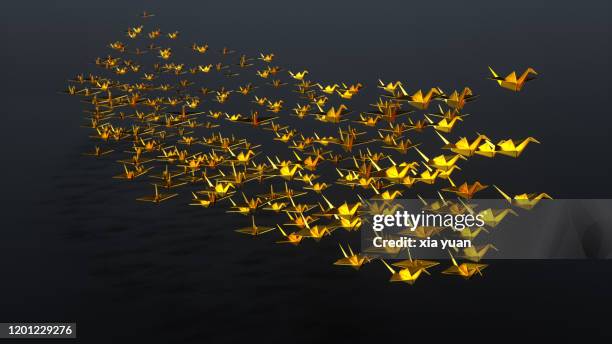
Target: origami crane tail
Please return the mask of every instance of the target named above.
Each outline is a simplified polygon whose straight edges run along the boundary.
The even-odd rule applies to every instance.
[[[497,79],[499,78],[499,76],[489,65],[488,67],[493,77],[492,79],[497,81],[500,86],[502,85],[502,81]]]

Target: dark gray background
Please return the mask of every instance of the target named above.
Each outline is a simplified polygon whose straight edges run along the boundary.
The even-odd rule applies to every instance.
[[[411,334],[464,335],[478,339],[483,332],[503,337],[526,329],[530,335],[556,335],[562,329],[587,334],[608,335],[610,268],[609,261],[496,261],[484,277],[466,281],[438,276],[422,278],[414,287],[388,284],[388,271],[377,262],[357,273],[330,265],[338,253],[335,239],[296,248],[270,244],[274,239],[246,240],[227,229],[242,225],[242,220],[202,213],[178,203],[156,209],[132,201],[135,195],[108,177],[117,171],[106,164],[79,156],[90,145],[81,127],[81,103],[57,93],[67,80],[102,53],[105,45],[119,38],[144,8],[157,14],[156,25],[169,30],[174,28],[217,47],[227,45],[254,54],[262,50],[273,51],[286,63],[331,80],[359,80],[371,84],[378,78],[402,80],[418,89],[437,85],[446,90],[469,85],[482,97],[469,108],[477,116],[469,126],[495,137],[534,135],[544,143],[532,146],[519,161],[508,159],[475,162],[470,168],[490,170],[514,192],[548,191],[558,198],[609,198],[610,4],[606,1],[547,1],[407,2],[307,1],[239,2],[180,1],[165,5],[148,1],[15,1],[3,4],[0,23],[2,30],[2,211],[0,321],[77,321],[81,342],[122,342],[146,340],[151,342],[234,341],[240,339],[307,341],[340,338],[356,342],[380,338],[392,338],[402,329]],[[485,79],[489,63],[504,72],[532,66],[541,74],[518,95],[498,88]]]

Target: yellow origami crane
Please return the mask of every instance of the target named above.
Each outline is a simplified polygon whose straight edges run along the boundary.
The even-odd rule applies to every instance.
[[[306,227],[300,230],[297,234],[302,236],[302,237],[315,239],[313,240],[318,241],[320,241],[323,237],[327,235],[331,235],[330,229],[326,226],[324,226],[316,225],[311,227],[306,221]],[[301,216],[304,217],[303,213]]]
[[[485,140],[484,144],[479,145],[477,149],[474,153],[478,155],[484,156],[489,158],[493,158],[496,154],[497,152],[496,147],[493,143],[488,140]]]
[[[252,216],[252,226],[250,227],[241,228],[236,230],[236,232],[250,235],[255,236],[263,234],[273,230],[275,228],[273,227],[261,227],[256,225],[254,216]]]
[[[459,231],[458,232],[462,238],[469,239],[467,240],[472,240],[474,239],[482,232],[488,233],[485,228],[481,227],[477,228],[478,229],[464,228],[463,230]]]
[[[284,231],[280,225],[277,225],[277,227],[285,239],[285,240],[278,241],[275,243],[287,243],[292,244],[296,246],[300,243],[303,238],[302,236],[294,232],[288,234]]]
[[[318,115],[317,114],[316,119],[322,122],[338,123],[342,121],[341,117],[344,111],[348,109],[347,105],[342,104],[340,105],[339,105],[337,109],[333,106],[329,108],[326,112],[320,107],[317,104],[322,115]]]
[[[524,209],[529,210],[536,206],[542,199],[551,199],[553,198],[546,193],[539,193],[541,194],[533,193],[528,194],[526,193],[516,195],[512,198],[501,190],[501,189],[494,185],[494,188],[510,203],[516,206]]]
[[[475,262],[479,262],[487,252],[491,249],[498,251],[498,250],[494,245],[490,244],[485,244],[487,245],[479,246],[472,246],[464,248],[463,253],[463,257],[467,259]]]
[[[419,90],[410,97],[409,104],[416,108],[421,110],[425,110],[428,108],[431,101],[435,97],[442,95],[442,91],[438,88],[431,88],[427,94],[423,95],[423,91]]]
[[[450,133],[458,121],[463,121],[462,117],[457,116],[451,119],[443,118],[438,122],[434,124],[434,129],[446,133]],[[429,117],[425,116],[431,123],[432,122],[429,118]]]
[[[359,270],[364,263],[369,262],[369,257],[359,254],[355,254],[352,250],[350,246],[351,245],[347,245],[349,254],[344,249],[340,243],[339,246],[344,257],[339,259],[333,265],[346,266],[350,266],[356,270]]]
[[[414,284],[421,274],[423,272],[430,274],[424,269],[418,269],[414,270],[409,268],[403,268],[396,272],[385,260],[381,259],[384,264],[391,273],[392,275],[389,281],[392,282],[401,282],[406,283],[411,285]]]
[[[192,201],[189,205],[202,207],[207,208],[216,203],[216,197],[215,193],[211,192],[206,192],[207,196],[208,194],[208,199],[199,198],[193,191],[192,193],[193,197]]]
[[[137,200],[142,201],[156,203],[160,203],[164,201],[174,197],[178,195],[179,194],[173,193],[175,194],[165,194],[159,193],[157,184],[154,184],[155,193],[151,196],[145,196],[138,198],[137,199]]]
[[[472,93],[472,91],[469,87],[465,87],[461,93],[458,93],[456,90],[452,92],[450,96],[448,96],[445,100],[448,106],[457,110],[461,110],[465,105],[466,103],[472,101],[477,97]]]
[[[450,252],[449,252],[453,265],[442,272],[443,274],[456,275],[463,277],[468,279],[477,273],[482,276],[482,270],[487,267],[487,264],[469,263],[463,263],[458,265],[456,261]]]
[[[308,72],[309,71],[305,70],[301,72],[294,73],[290,71],[288,72],[292,78],[296,79],[297,80],[303,80],[305,76]]]
[[[442,191],[445,191],[454,193],[461,197],[468,199],[472,198],[476,192],[480,191],[488,187],[487,185],[484,185],[477,181],[470,185],[466,182],[457,187],[451,187],[442,189]]]
[[[456,143],[452,144],[445,138],[439,133],[437,133],[444,143],[443,149],[448,149],[455,153],[460,154],[466,157],[470,157],[474,155],[480,144],[484,140],[488,140],[486,135],[479,134],[474,141],[470,143],[466,137],[460,138]]]
[[[530,67],[525,70],[518,79],[515,70],[509,74],[504,78],[500,77],[490,66],[489,69],[492,75],[491,80],[495,80],[501,87],[517,92],[521,90],[525,83],[536,78],[529,75],[536,75],[538,74],[534,69]]]
[[[391,265],[398,267],[414,272],[419,271],[417,270],[422,270],[426,273],[428,268],[439,265],[439,263],[435,261],[416,259],[413,260],[409,249],[408,251],[409,259],[400,261]]]
[[[416,147],[414,148],[421,156],[427,163],[430,166],[442,171],[447,171],[451,169],[456,164],[459,159],[467,160],[467,158],[460,154],[450,155],[440,155],[431,159],[430,159],[422,152]]]
[[[381,80],[380,79],[378,80],[380,85],[378,87],[392,94],[394,94],[397,88],[403,84],[399,81],[394,82],[396,83],[390,82],[386,84]]]
[[[510,139],[506,140],[502,140],[497,144],[499,148],[497,151],[497,153],[516,158],[518,158],[530,142],[540,143],[538,140],[532,137],[529,137],[523,140],[514,140]]]
[[[478,213],[482,218],[486,225],[492,227],[496,227],[509,213],[515,216],[519,216],[514,210],[510,209],[493,209],[489,208],[481,211]]]
[[[321,91],[327,94],[334,94],[334,93],[339,86],[338,84],[337,84],[322,86],[319,84],[317,84]]]

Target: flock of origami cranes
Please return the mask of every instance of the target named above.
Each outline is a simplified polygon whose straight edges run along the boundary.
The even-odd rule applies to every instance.
[[[534,138],[494,140],[484,134],[476,133],[474,138],[451,139],[454,130],[467,119],[463,109],[477,97],[469,87],[447,93],[439,88],[409,91],[403,82],[378,82],[375,87],[366,88],[361,82],[341,82],[328,84],[311,80],[309,70],[291,71],[277,65],[274,53],[261,53],[255,58],[228,48],[214,49],[205,43],[182,42],[180,31],[165,31],[149,26],[154,14],[142,13],[142,23],[126,30],[124,38],[109,44],[110,54],[95,59],[96,71],[88,75],[80,74],[70,81],[65,93],[79,98],[85,105],[86,121],[95,145],[86,155],[118,163],[119,172],[114,178],[129,182],[146,179],[152,192],[137,200],[159,204],[172,199],[179,200],[179,191],[191,198],[188,205],[203,208],[226,206],[227,212],[244,215],[246,227],[234,229],[239,233],[252,236],[269,235],[277,237],[276,242],[297,245],[306,240],[329,240],[336,230],[357,231],[367,222],[369,213],[392,211],[388,202],[400,197],[419,198],[428,210],[442,212],[480,212],[488,220],[485,227],[465,229],[456,235],[472,239],[496,225],[508,214],[518,215],[512,207],[530,209],[548,195],[544,193],[526,193],[510,197],[495,185],[496,190],[508,201],[506,209],[475,209],[468,201],[487,186],[478,181],[458,183],[462,164],[473,158],[519,157],[530,143],[540,143]],[[334,264],[358,269],[364,264],[379,260],[391,273],[391,282],[413,283],[440,262],[411,258],[390,264],[377,255],[356,252],[347,244],[339,243],[340,257]],[[479,262],[494,245],[486,244],[450,253],[451,265],[441,272],[467,278],[480,273],[487,265]],[[490,67],[491,79],[505,89],[518,92],[537,74],[531,67],[519,76],[514,72],[502,78]],[[360,111],[351,108],[352,101],[368,91],[379,93],[374,104]],[[418,184],[427,185],[439,196],[437,202],[429,202],[409,190]],[[419,142],[425,134],[440,140],[440,153],[426,152]],[[408,235],[427,237],[443,234],[443,228],[419,228]],[[257,223],[256,216],[264,212],[274,215],[277,224],[264,226]],[[255,140],[248,140],[239,134],[251,131]],[[330,188],[341,200],[330,200]],[[316,127],[317,131],[307,132],[307,127]],[[265,152],[283,152],[281,156]]]

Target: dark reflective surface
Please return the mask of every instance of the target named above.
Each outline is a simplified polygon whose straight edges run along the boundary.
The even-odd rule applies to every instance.
[[[610,263],[606,261],[496,261],[482,278],[465,281],[436,275],[419,280],[414,287],[388,284],[388,273],[380,263],[367,266],[358,273],[330,265],[338,254],[335,239],[293,247],[274,245],[272,237],[255,240],[236,235],[229,229],[244,225],[243,219],[204,213],[176,201],[157,208],[132,201],[142,194],[111,179],[116,166],[79,156],[91,146],[81,125],[81,104],[57,93],[69,78],[104,52],[104,46],[119,38],[144,8],[157,14],[156,27],[181,30],[186,41],[202,39],[217,47],[226,45],[254,54],[261,50],[274,51],[286,63],[331,80],[357,80],[372,84],[378,79],[400,79],[418,89],[438,85],[445,90],[469,85],[482,97],[469,108],[475,117],[465,129],[482,130],[494,137],[534,135],[544,143],[532,146],[520,160],[473,161],[470,170],[487,169],[511,191],[546,191],[559,198],[610,198],[609,115],[610,5],[605,1],[580,3],[554,1],[499,3],[482,1],[468,6],[447,2],[408,4],[402,1],[368,5],[351,2],[330,2],[243,4],[189,2],[173,7],[140,2],[12,2],[0,13],[4,47],[2,55],[3,143],[3,184],[0,304],[0,321],[77,321],[80,342],[122,342],[147,340],[152,342],[235,341],[242,339],[308,341],[340,338],[356,342],[388,337],[429,334],[450,336],[468,333],[478,339],[481,332],[509,334],[520,329],[536,335],[554,335],[567,328],[583,334],[609,334],[603,326],[609,312]],[[517,96],[495,87],[486,79],[488,63],[504,71],[533,66],[542,75]]]

